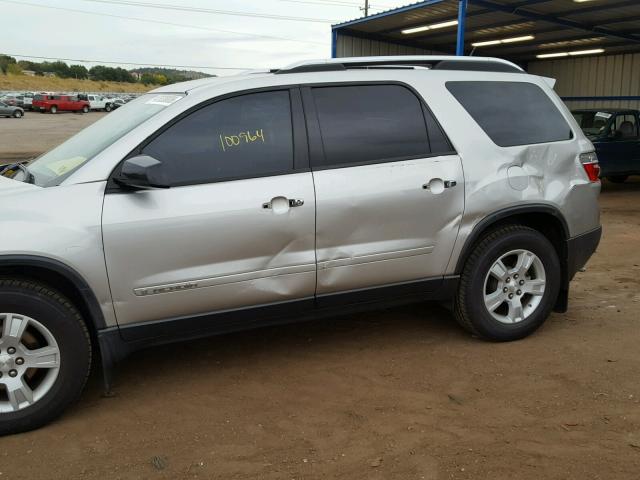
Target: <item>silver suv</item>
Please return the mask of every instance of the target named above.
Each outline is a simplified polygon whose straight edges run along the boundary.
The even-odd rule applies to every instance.
[[[515,65],[499,59],[442,57],[375,57],[300,63],[280,70],[193,81],[157,89],[118,109],[30,164],[7,167],[0,179],[0,323],[0,434],[36,428],[58,416],[81,393],[95,356],[100,357],[107,390],[113,365],[136,349],[185,339],[427,299],[451,302],[457,322],[476,336],[495,341],[517,340],[535,331],[553,311],[566,311],[570,280],[594,252],[600,240],[598,163],[593,148],[552,88],[553,80],[527,74]]]

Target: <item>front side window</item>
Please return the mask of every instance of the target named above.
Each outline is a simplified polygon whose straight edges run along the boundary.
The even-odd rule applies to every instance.
[[[445,86],[449,91],[497,146],[505,147],[562,141],[571,139],[573,135],[570,127],[558,109],[544,91],[535,84],[523,82],[465,81],[448,81]]]
[[[425,156],[430,154],[429,141],[422,106],[418,98],[408,89],[399,85],[361,85],[355,86],[321,87],[313,88],[312,92],[320,126],[325,159],[315,160],[316,166],[334,166],[372,162],[380,162]]]
[[[153,157],[162,162],[172,186],[194,184],[293,172],[293,135],[289,91],[283,90],[249,94],[225,99],[203,107],[171,126],[143,148],[142,153]]]

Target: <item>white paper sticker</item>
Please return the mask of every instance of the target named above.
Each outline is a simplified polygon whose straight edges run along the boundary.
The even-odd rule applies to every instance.
[[[182,96],[176,95],[157,95],[152,98],[146,102],[146,104],[159,105],[168,106],[182,98]]]
[[[595,117],[602,117],[607,119],[611,117],[612,115],[611,113],[603,112],[597,112],[595,115]]]

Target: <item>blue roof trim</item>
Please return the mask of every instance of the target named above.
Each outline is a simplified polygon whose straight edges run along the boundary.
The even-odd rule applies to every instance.
[[[448,0],[425,0],[423,1],[408,5],[389,10],[373,15],[332,25],[332,29],[337,29],[354,25],[396,14],[414,10],[426,6],[441,3]]]
[[[619,32],[596,26],[587,25],[577,21],[569,20],[556,16],[536,13],[531,11],[514,8],[513,5],[505,5],[496,3],[490,0],[469,0],[472,4],[484,7],[495,11],[499,11],[533,20],[538,20],[566,27],[602,34],[611,37],[619,38],[636,43],[640,43],[640,38],[623,32]],[[609,7],[607,5],[602,5],[603,10]]]

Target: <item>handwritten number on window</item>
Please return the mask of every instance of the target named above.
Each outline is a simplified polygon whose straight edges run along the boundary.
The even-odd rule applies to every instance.
[[[241,132],[235,135],[226,135],[220,134],[219,137],[220,142],[223,152],[225,152],[229,149],[243,145],[261,141],[263,144],[265,140],[263,129],[255,130],[253,136],[250,130]]]

